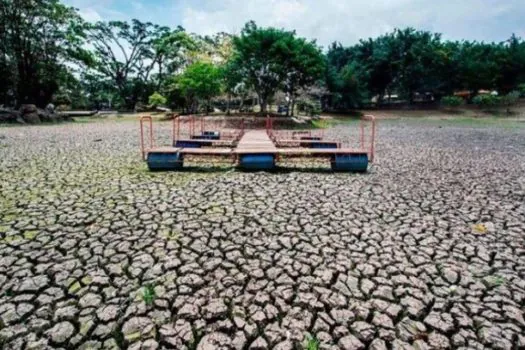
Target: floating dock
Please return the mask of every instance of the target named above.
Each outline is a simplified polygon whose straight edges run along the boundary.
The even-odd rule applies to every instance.
[[[361,148],[342,148],[340,142],[325,140],[321,137],[305,136],[300,133],[296,135],[303,135],[298,138],[290,138],[280,139],[278,133],[273,132],[273,122],[267,122],[266,129],[259,129],[244,131],[244,127],[227,139],[220,139],[220,131],[208,131],[197,134],[192,133],[188,138],[177,139],[180,129],[174,129],[173,147],[153,147],[152,119],[148,117],[141,119],[141,143],[143,156],[147,163],[150,170],[182,170],[186,156],[200,156],[228,158],[241,169],[248,170],[263,170],[268,171],[276,169],[279,160],[283,158],[299,157],[308,158],[327,158],[330,162],[333,171],[362,172],[367,172],[369,162],[373,161],[375,132],[375,119],[368,116],[367,120],[372,120],[371,145],[368,149],[364,147],[365,142],[364,129],[362,129],[360,139]],[[144,122],[149,122],[150,134],[150,148],[144,148]],[[174,125],[180,126],[180,121],[174,121]],[[208,137],[213,134],[213,138]],[[272,128],[268,128],[269,124]]]

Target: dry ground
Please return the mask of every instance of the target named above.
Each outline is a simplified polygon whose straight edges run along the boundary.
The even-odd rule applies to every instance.
[[[370,173],[357,175],[310,172],[246,173],[226,170],[173,173],[148,173],[139,158],[136,122],[79,123],[53,126],[1,128],[0,135],[0,341],[5,349],[83,348],[268,349],[303,349],[308,341],[322,349],[525,348],[525,128],[522,123],[399,120],[380,122],[376,164]],[[345,138],[353,123],[344,123],[327,131],[332,137]],[[169,135],[169,122],[163,125],[164,136]]]

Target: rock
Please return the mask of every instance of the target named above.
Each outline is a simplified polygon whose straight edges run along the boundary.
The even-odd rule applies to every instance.
[[[92,293],[88,293],[82,297],[81,298],[79,302],[80,307],[84,308],[91,307],[98,307],[102,301],[102,297],[100,295]]]
[[[260,337],[259,337],[250,345],[249,349],[252,350],[265,350],[268,348],[268,344],[264,338]]]
[[[108,322],[116,319],[119,313],[119,309],[117,305],[109,304],[111,305],[102,306],[102,307],[98,309],[97,314],[98,319],[102,321],[103,322]]]
[[[406,341],[412,341],[419,338],[426,333],[426,328],[424,324],[418,321],[411,320],[410,318],[405,318],[396,325],[397,332],[401,340]]]
[[[365,345],[358,340],[357,338],[352,335],[346,335],[346,336],[340,339],[338,343],[339,347],[343,350],[355,350],[364,349]]]
[[[449,339],[445,336],[436,332],[431,332],[428,337],[428,345],[429,345],[431,349],[449,349],[450,347],[450,343]]]
[[[33,124],[40,124],[41,122],[40,118],[38,114],[38,110],[36,106],[31,104],[25,104],[20,106],[20,113],[23,120],[28,123]]]
[[[447,313],[442,313],[440,314],[436,312],[432,312],[424,319],[424,323],[437,330],[443,333],[447,333],[453,330],[454,326],[453,319],[451,315]]]
[[[231,343],[231,339],[226,334],[218,332],[205,335],[197,345],[197,350],[205,350],[226,349]]]
[[[63,344],[67,342],[75,333],[75,329],[73,325],[69,322],[65,321],[66,322],[61,322],[54,325],[50,330],[46,331],[46,334],[50,339],[53,343],[59,344]]]
[[[10,109],[4,108],[0,108],[0,123],[20,123],[22,124],[26,122],[21,118],[21,112]]]
[[[386,350],[388,349],[384,340],[380,339],[374,339],[370,344],[369,349],[372,350]]]
[[[213,319],[221,317],[226,316],[228,309],[227,307],[222,300],[218,299],[209,302],[209,304],[205,305],[204,308],[203,308],[207,319]]]
[[[40,276],[28,277],[21,281],[20,285],[16,288],[19,293],[34,293],[44,288],[48,285],[49,281],[48,277],[44,275],[38,275]]]

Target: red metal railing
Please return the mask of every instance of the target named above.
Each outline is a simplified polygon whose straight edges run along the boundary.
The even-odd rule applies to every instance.
[[[140,129],[141,137],[140,135],[141,151],[143,160],[146,160],[146,157],[147,151],[145,147],[144,136],[144,123],[148,121],[149,133],[150,145],[149,149],[152,149],[154,146],[153,134],[153,130],[152,117],[150,116],[144,116],[140,118]]]
[[[365,124],[367,121],[371,121],[370,142],[370,147],[368,152],[369,154],[369,160],[371,163],[374,161],[375,153],[375,147],[376,125],[376,118],[371,115],[365,115],[361,118],[360,129],[360,140],[361,148],[365,150]]]

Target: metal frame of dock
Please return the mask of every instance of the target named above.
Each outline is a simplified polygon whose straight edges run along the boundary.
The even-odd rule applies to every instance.
[[[148,164],[149,170],[182,170],[185,157],[202,157],[205,161],[211,157],[219,157],[229,159],[231,163],[242,169],[251,170],[275,170],[278,162],[283,158],[327,158],[330,162],[333,171],[366,172],[370,163],[374,162],[376,127],[376,118],[370,115],[366,115],[361,119],[359,137],[359,148],[342,147],[341,142],[324,139],[324,130],[284,131],[275,130],[275,123],[273,118],[267,117],[264,129],[245,130],[244,119],[240,119],[237,128],[233,130],[211,130],[207,128],[204,117],[186,116],[178,116],[173,119],[172,138],[172,144],[168,147],[158,147],[154,146],[153,121],[151,117],[144,117],[140,119],[141,150],[143,158]],[[149,146],[145,142],[145,135],[149,136]],[[365,130],[368,123],[370,130],[367,136]],[[183,135],[184,125],[187,133]]]

